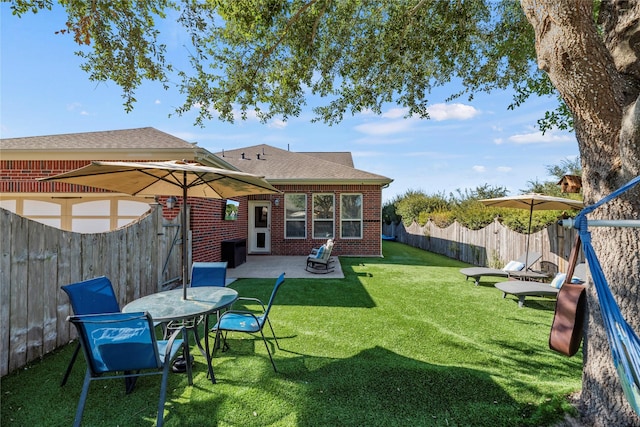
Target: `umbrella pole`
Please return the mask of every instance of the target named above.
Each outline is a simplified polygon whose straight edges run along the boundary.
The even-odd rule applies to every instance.
[[[533,203],[531,203],[530,208],[530,216],[529,220],[527,236],[526,245],[525,266],[525,271],[529,270],[529,265],[528,261],[529,261],[528,257],[530,240],[531,227],[532,223],[533,207]]]
[[[188,238],[187,221],[187,196],[186,171],[183,174],[183,213],[182,217],[183,225],[182,223],[183,251],[182,273],[183,277],[183,300],[187,300],[187,291],[188,251],[187,236]]]

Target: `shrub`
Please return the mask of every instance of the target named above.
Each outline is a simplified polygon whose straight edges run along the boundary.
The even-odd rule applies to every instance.
[[[481,229],[492,223],[496,217],[500,215],[501,210],[494,208],[488,208],[477,201],[468,201],[458,206],[455,211],[455,219],[462,225],[470,229],[475,230]]]
[[[433,223],[437,226],[441,228],[445,228],[452,224],[456,219],[455,212],[451,210],[447,211],[440,211],[431,213],[430,218]]]
[[[450,204],[443,195],[435,195],[429,196],[420,191],[413,190],[409,190],[400,199],[396,204],[396,212],[401,218],[406,227],[414,221],[419,222],[421,213],[424,212],[428,213],[450,209]],[[428,216],[424,221],[422,225],[428,220]]]

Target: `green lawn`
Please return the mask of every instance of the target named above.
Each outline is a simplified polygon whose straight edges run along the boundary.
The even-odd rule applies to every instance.
[[[581,353],[571,359],[548,350],[548,337],[555,303],[550,299],[527,298],[527,307],[519,309],[515,298],[504,298],[489,280],[476,287],[457,271],[465,264],[394,242],[384,242],[384,258],[341,258],[345,280],[286,279],[270,315],[282,348],[274,352],[279,373],[274,373],[261,339],[237,334],[230,340],[231,351],[215,355],[214,367],[218,383],[214,385],[206,379],[205,359],[196,351],[194,385],[189,387],[184,374],[170,374],[165,417],[166,426],[551,426],[571,409],[565,397],[581,387]],[[58,387],[75,343],[45,357],[43,361],[2,378],[1,425],[6,426],[71,426],[85,373],[81,355],[65,388]],[[149,426],[155,423],[159,377],[140,377],[133,393],[125,396],[122,380],[94,382],[91,387],[83,420],[86,426]],[[267,299],[275,280],[241,279],[232,285],[242,295]]]

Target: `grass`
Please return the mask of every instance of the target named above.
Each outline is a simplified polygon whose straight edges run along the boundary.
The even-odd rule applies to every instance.
[[[275,349],[275,360],[280,373],[274,373],[261,339],[235,334],[230,341],[231,351],[216,354],[214,363],[217,385],[207,380],[204,358],[196,351],[194,385],[189,387],[184,374],[170,374],[165,415],[166,426],[553,426],[572,410],[565,397],[581,387],[581,356],[568,358],[548,350],[548,338],[555,303],[550,299],[527,298],[527,307],[519,309],[515,298],[503,298],[491,281],[475,286],[457,271],[466,264],[394,242],[384,242],[384,259],[341,258],[345,279],[289,279],[283,284],[271,315],[282,349]],[[65,388],[58,385],[73,350],[75,343],[48,355],[42,361],[2,378],[1,426],[67,426],[72,423],[83,379],[84,363],[81,356]],[[134,392],[126,396],[121,380],[93,382],[82,422],[88,426],[149,426],[155,423],[159,377],[140,377]],[[275,280],[241,279],[232,285],[242,295],[267,299]]]

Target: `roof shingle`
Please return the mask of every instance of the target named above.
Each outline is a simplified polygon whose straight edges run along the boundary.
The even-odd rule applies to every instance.
[[[192,149],[194,145],[171,135],[151,127],[143,128],[67,134],[0,139],[0,148],[4,150],[44,150],[48,151],[63,150],[116,150],[139,149]]]
[[[274,183],[281,182],[352,183],[358,182],[362,183],[385,184],[392,182],[390,178],[353,168],[351,153],[339,152],[330,152],[320,153],[316,152],[300,153],[284,150],[264,144],[215,153],[217,156],[242,171],[265,177],[270,182]]]

